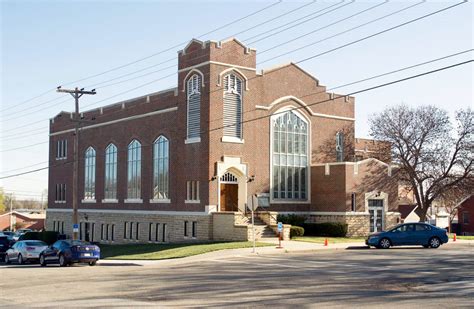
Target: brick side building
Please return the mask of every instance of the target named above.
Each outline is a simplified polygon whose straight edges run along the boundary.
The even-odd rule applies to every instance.
[[[372,157],[354,163],[354,98],[328,93],[320,81],[293,63],[257,72],[256,67],[256,50],[247,47],[235,39],[220,42],[192,40],[178,55],[178,76],[177,87],[142,96],[134,99],[83,112],[82,118],[89,121],[80,130],[79,151],[79,211],[81,223],[81,237],[91,240],[109,242],[174,242],[237,238],[228,232],[243,228],[241,235],[247,235],[245,220],[239,220],[251,196],[257,195],[264,212],[285,213],[294,212],[307,216],[308,221],[345,221],[350,225],[350,235],[362,235],[397,223],[397,190],[391,166]],[[65,224],[65,233],[72,233],[72,163],[73,130],[72,113],[62,112],[50,121],[50,139],[49,204],[46,223],[49,229]]]

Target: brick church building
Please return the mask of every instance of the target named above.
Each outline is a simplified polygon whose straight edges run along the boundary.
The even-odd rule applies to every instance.
[[[192,40],[178,55],[178,79],[175,87],[81,113],[85,122],[80,130],[79,149],[78,203],[81,238],[93,241],[121,243],[134,242],[171,242],[217,240],[246,240],[249,234],[250,227],[245,216],[247,203],[259,204],[259,216],[270,228],[274,228],[276,213],[296,213],[306,216],[307,222],[346,222],[349,227],[349,235],[364,235],[396,224],[399,219],[397,200],[398,187],[388,158],[375,150],[382,143],[354,138],[354,98],[326,92],[326,87],[302,68],[292,63],[260,71],[256,71],[256,50],[245,46],[236,39],[217,42]],[[64,164],[73,160],[73,138],[74,124],[71,113],[62,112],[50,120],[49,196],[46,228],[72,235],[72,164]]]

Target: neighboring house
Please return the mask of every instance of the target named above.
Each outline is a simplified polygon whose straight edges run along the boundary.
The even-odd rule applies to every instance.
[[[463,235],[474,235],[474,195],[470,195],[470,196],[462,201],[457,207],[458,211],[458,223],[459,233]]]
[[[353,157],[347,162],[346,143],[355,149],[355,139],[345,131],[353,132],[355,125],[355,98],[326,92],[325,86],[299,66],[291,63],[270,69],[256,71],[256,50],[245,46],[235,38],[221,42],[192,40],[178,55],[178,72],[177,87],[145,95],[137,98],[82,112],[81,117],[86,121],[80,130],[79,155],[78,202],[81,238],[104,242],[169,242],[247,239],[251,233],[244,217],[247,201],[255,194],[266,210],[276,213],[294,213],[305,215],[310,222],[348,222],[350,235],[364,235],[398,223],[396,172],[388,163],[371,158],[354,163]],[[72,162],[74,121],[72,113],[62,112],[50,120],[49,196],[47,215],[47,229],[63,229],[66,234],[72,234],[72,164],[58,164]],[[261,218],[271,224],[268,214],[260,212]]]
[[[14,230],[21,228],[26,228],[34,230],[40,230],[44,228],[44,226],[46,215],[44,212],[31,210],[15,210],[12,212],[5,213],[0,216],[0,230],[10,230],[10,226],[13,225]]]

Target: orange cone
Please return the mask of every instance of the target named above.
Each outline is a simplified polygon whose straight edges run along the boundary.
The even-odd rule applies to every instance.
[[[454,233],[453,240],[454,243],[456,240],[456,233]]]
[[[324,244],[324,246],[328,246],[328,240],[326,237]]]

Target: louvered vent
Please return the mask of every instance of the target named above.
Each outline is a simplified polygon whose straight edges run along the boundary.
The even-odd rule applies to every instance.
[[[201,78],[198,74],[194,74],[187,82],[187,90],[188,112],[187,122],[188,132],[188,138],[194,138],[200,136],[200,107],[201,91],[200,93],[201,85]]]
[[[224,136],[234,137],[238,138],[242,138],[242,80],[233,74],[228,74],[224,79],[224,101],[223,116]]]

